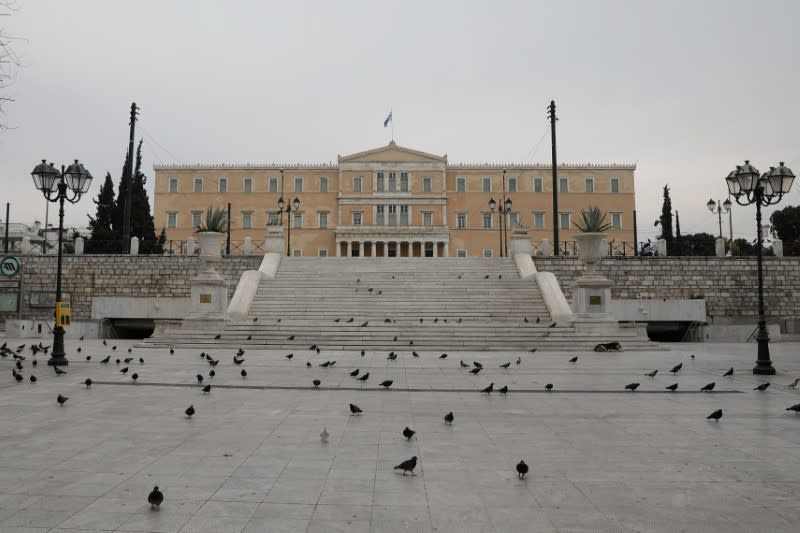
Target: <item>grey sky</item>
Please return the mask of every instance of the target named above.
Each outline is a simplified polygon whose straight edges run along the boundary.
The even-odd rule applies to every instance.
[[[448,157],[451,162],[550,162],[549,136],[537,145],[547,129],[546,104],[557,100],[560,162],[635,162],[640,239],[654,237],[663,184],[670,185],[683,232],[717,232],[717,221],[704,207],[709,198],[725,199],[724,175],[747,157],[762,171],[782,160],[800,175],[800,89],[798,16],[800,3],[793,1],[472,1],[332,2],[198,1],[18,0],[18,12],[0,19],[8,34],[21,38],[15,45],[23,63],[6,95],[17,100],[7,105],[5,120],[13,129],[0,133],[0,202],[12,202],[12,221],[44,219],[45,201],[31,183],[30,171],[42,157],[60,164],[79,157],[95,177],[89,197],[66,209],[67,225],[85,225],[104,174],[110,170],[116,186],[127,146],[129,106],[135,100],[142,108],[137,138],[144,137],[144,164],[151,179],[153,163],[236,162],[322,162],[387,143],[390,136],[381,121],[393,109],[397,143]],[[754,236],[755,207],[735,207],[734,233]],[[800,204],[799,182],[778,207]]]

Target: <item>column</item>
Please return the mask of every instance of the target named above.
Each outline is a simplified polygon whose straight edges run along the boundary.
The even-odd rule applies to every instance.
[[[450,243],[446,242],[444,244],[444,257],[449,257],[449,244]]]
[[[358,242],[359,250],[359,257],[362,258],[364,257],[364,242],[363,240],[359,240]]]
[[[341,242],[340,240],[336,240],[336,257],[340,257],[341,255]]]
[[[433,256],[434,258],[438,257],[438,243],[437,241],[433,241]]]
[[[348,257],[352,257],[352,241],[348,240],[347,242],[346,240],[347,246],[346,251],[347,249],[346,256]]]

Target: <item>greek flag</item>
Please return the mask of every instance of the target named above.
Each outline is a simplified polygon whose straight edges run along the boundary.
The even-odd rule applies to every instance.
[[[384,127],[387,127],[388,125],[392,120],[392,112],[390,111],[383,123]]]

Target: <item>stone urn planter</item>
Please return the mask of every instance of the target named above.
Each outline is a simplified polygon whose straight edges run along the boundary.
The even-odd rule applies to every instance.
[[[585,233],[576,233],[575,238],[578,245],[579,255],[586,266],[587,273],[595,271],[595,266],[606,254],[606,242],[607,237],[605,233],[587,232]]]
[[[200,244],[200,259],[203,265],[202,271],[210,272],[214,272],[217,264],[221,262],[221,249],[222,243],[226,236],[225,233],[210,231],[202,231],[196,233],[198,239]]]

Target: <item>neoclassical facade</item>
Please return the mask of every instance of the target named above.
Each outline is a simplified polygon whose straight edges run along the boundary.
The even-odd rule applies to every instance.
[[[500,213],[489,209],[490,198],[502,206],[504,198],[512,202],[503,226],[518,224],[528,229],[534,253],[543,239],[552,239],[554,223],[559,224],[560,241],[572,241],[581,210],[596,205],[608,213],[609,241],[633,243],[634,183],[635,164],[572,164],[558,165],[558,213],[553,216],[551,166],[536,164],[452,164],[444,157],[406,148],[392,142],[380,148],[338,157],[337,164],[238,165],[234,164],[155,165],[154,219],[157,229],[166,228],[167,239],[180,241],[189,238],[208,207],[225,208],[231,203],[231,240],[239,242],[250,236],[254,241],[263,240],[268,217],[278,211],[279,197],[288,204],[298,198],[299,209],[281,215],[287,236],[291,226],[291,255],[301,256],[497,256],[501,254]]]

